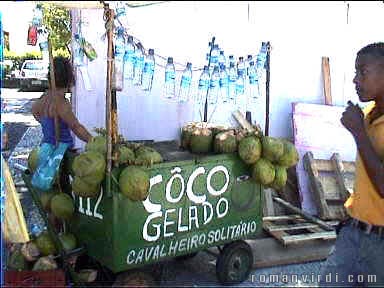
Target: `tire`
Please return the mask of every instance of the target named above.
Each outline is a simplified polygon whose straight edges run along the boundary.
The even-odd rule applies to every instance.
[[[217,277],[220,282],[225,285],[237,284],[242,282],[248,278],[250,274],[252,268],[253,262],[253,255],[251,247],[243,240],[238,240],[225,245],[223,249],[217,259],[216,264],[216,271]]]
[[[120,273],[116,278],[116,279],[112,287],[152,287],[157,286],[156,282],[154,278],[150,273],[143,271],[135,270],[131,270],[133,271],[128,271]]]
[[[188,254],[175,257],[175,260],[178,261],[183,261],[188,260],[194,257],[198,254],[198,252],[195,252]]]

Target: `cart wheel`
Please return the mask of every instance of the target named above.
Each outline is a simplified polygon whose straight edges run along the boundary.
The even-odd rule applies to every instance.
[[[150,274],[146,272],[142,271],[128,271],[120,273],[117,277],[112,287],[152,287],[157,286],[154,277]]]
[[[224,246],[220,254],[217,258],[216,265],[216,272],[218,280],[223,284],[227,285],[240,283],[247,279],[251,271],[253,263],[253,255],[251,247],[243,240],[239,240],[230,243]]]
[[[198,252],[195,252],[188,254],[175,257],[175,260],[179,261],[183,261],[188,260],[194,257],[198,254]]]

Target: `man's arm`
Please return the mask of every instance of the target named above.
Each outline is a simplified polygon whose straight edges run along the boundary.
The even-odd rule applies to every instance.
[[[88,143],[91,140],[92,136],[88,131],[78,120],[72,111],[70,104],[66,103],[62,105],[64,109],[58,109],[58,112],[61,119],[67,124],[77,137],[83,141]]]

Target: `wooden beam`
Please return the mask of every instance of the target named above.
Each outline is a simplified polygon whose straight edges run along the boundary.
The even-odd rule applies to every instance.
[[[329,62],[329,58],[327,57],[322,57],[322,66],[323,82],[324,90],[325,104],[328,105],[332,105],[331,85],[330,69]]]

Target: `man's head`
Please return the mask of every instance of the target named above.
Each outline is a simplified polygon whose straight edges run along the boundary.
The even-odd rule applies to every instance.
[[[373,43],[366,46],[361,49],[357,54],[355,65],[356,72],[353,82],[355,85],[356,91],[359,97],[360,101],[365,102],[375,100],[379,97],[384,98],[384,43],[380,42],[381,43]]]
[[[57,88],[69,88],[74,85],[74,75],[72,66],[69,59],[61,56],[60,56],[53,58],[55,77],[55,83]],[[48,72],[48,78],[50,82],[50,75]]]

